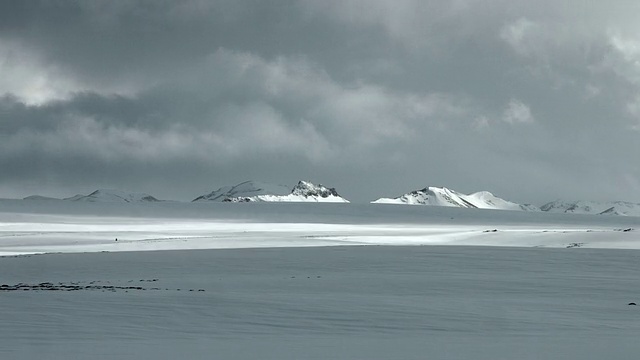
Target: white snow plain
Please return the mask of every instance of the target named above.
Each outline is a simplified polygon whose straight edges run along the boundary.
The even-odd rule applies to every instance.
[[[578,247],[640,249],[636,228],[640,223],[640,218],[630,217],[540,213],[511,211],[464,209],[441,207],[410,207],[399,205],[351,204],[207,203],[178,203],[164,202],[142,203],[90,203],[42,200],[0,200],[0,255],[11,255],[60,252],[139,251],[166,250],[353,245],[470,245],[536,247]]]
[[[627,303],[640,303],[640,253],[638,231],[640,218],[423,207],[343,204],[183,203],[122,204],[0,200],[0,265],[0,307],[3,315],[0,330],[0,358],[15,359],[404,359],[631,359],[639,355],[640,308]],[[333,245],[393,245],[397,246],[337,246]],[[403,246],[399,245],[458,245],[454,246]]]

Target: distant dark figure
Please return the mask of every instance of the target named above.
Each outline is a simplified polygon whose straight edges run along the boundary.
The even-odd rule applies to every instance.
[[[632,302],[627,305],[634,305],[632,306],[638,305],[634,302]]]
[[[117,240],[119,239],[115,238],[115,242],[119,241]]]

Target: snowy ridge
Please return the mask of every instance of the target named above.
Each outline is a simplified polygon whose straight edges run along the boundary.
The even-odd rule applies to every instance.
[[[610,202],[582,201],[567,201],[557,200],[541,206],[541,210],[546,212],[555,213],[593,214],[604,215],[640,216],[640,204],[620,201]]]
[[[192,202],[207,201],[232,202],[329,202],[348,203],[349,201],[340,196],[334,188],[328,188],[322,185],[316,185],[307,181],[299,181],[297,185],[291,190],[287,187],[283,185],[275,185],[251,181],[247,181],[237,185],[223,187],[208,194],[196,198]]]
[[[320,184],[316,185],[307,181],[299,181],[297,185],[292,189],[290,194],[281,196],[265,195],[257,196],[255,201],[287,202],[323,202],[344,203],[348,203],[349,201],[340,196],[334,188],[328,188]]]
[[[290,193],[290,188],[284,185],[278,185],[265,183],[254,181],[246,181],[233,186],[228,186],[222,187],[208,194],[197,197],[191,202],[206,201],[235,202],[243,201],[242,199],[247,199],[262,195],[286,195]],[[243,200],[247,202],[252,200]]]
[[[23,200],[38,201],[52,201],[61,200],[56,198],[38,195],[33,195],[23,198]]]
[[[372,202],[378,204],[397,204],[438,206],[468,208],[505,210],[533,211],[538,211],[538,208],[532,205],[522,205],[499,198],[489,192],[485,191],[478,192],[467,195],[461,193],[444,187],[427,187],[422,189],[413,191],[395,198],[381,198]]]
[[[89,202],[123,202],[127,203],[140,202],[158,202],[159,200],[149,194],[141,193],[131,193],[117,190],[107,189],[99,189],[88,195],[83,195],[79,194],[69,198],[65,198],[66,201]]]

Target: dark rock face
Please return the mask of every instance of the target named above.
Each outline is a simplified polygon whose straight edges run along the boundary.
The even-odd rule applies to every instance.
[[[226,198],[221,202],[230,202],[234,203],[245,202],[254,202],[256,201],[252,198],[248,197],[236,197],[232,198]]]
[[[295,195],[307,197],[319,197],[326,198],[332,196],[341,197],[334,188],[328,188],[322,185],[315,185],[311,183],[304,181],[299,181],[297,185],[293,188],[291,194]]]

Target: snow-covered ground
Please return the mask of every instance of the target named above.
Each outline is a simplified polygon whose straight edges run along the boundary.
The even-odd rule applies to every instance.
[[[410,207],[399,205],[352,204],[208,203],[105,203],[22,200],[1,200],[0,205],[0,255],[60,252],[79,252],[282,247],[350,245],[478,245],[534,247],[580,247],[640,249],[640,218],[470,209],[438,207]]]
[[[640,252],[617,250],[423,246],[417,247],[347,247],[252,249],[36,255],[0,258],[2,283],[20,290],[0,291],[0,305],[3,310],[0,331],[0,357],[4,359],[418,359],[580,359],[633,359],[639,354],[640,308],[627,303],[640,301]]]
[[[627,304],[640,302],[640,252],[623,249],[640,249],[640,218],[531,212],[368,204],[198,203],[101,203],[36,200],[0,200],[0,262],[0,306],[3,310],[0,331],[0,358],[5,359],[419,359],[631,359],[639,355],[640,307]],[[397,245],[393,246],[336,246],[332,245]],[[400,245],[454,245],[458,246],[404,246]]]

